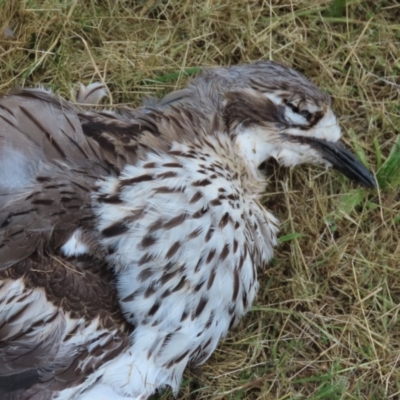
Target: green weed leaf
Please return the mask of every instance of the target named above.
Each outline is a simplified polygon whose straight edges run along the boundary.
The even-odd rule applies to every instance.
[[[335,18],[339,18],[345,15],[346,9],[346,0],[333,0],[330,5],[325,12],[324,15],[328,17]]]

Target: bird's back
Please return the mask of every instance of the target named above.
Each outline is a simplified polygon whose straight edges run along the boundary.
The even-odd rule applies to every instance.
[[[91,237],[93,230],[93,217],[90,194],[99,176],[116,173],[119,160],[112,159],[110,153],[101,151],[105,143],[84,134],[78,108],[42,89],[14,91],[0,99],[0,344],[0,397],[46,399],[53,392],[78,383],[89,373],[127,346],[130,328],[126,323],[119,308],[113,284],[113,278],[101,256],[68,257],[59,250],[76,229],[86,238],[88,246],[96,247],[96,239]],[[102,119],[92,111],[85,122],[90,131],[90,118]],[[102,116],[105,121],[113,118]]]

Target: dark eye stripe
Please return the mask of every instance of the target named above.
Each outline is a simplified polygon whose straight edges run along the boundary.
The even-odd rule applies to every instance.
[[[318,111],[314,113],[312,113],[305,109],[304,110],[300,110],[300,109],[285,98],[284,100],[283,98],[283,103],[288,107],[295,113],[299,114],[300,115],[307,120],[308,124],[307,127],[305,127],[301,125],[296,125],[297,128],[302,129],[308,129],[316,125],[322,118],[324,114],[322,111]]]
[[[290,107],[293,112],[299,114],[299,108],[291,103],[286,104]]]
[[[312,127],[316,125],[323,117],[324,116],[324,112],[320,111],[318,111],[310,115],[309,126]]]
[[[298,113],[308,121],[311,119],[312,115],[308,110],[302,110]]]
[[[287,106],[295,113],[299,113],[299,108],[292,103],[287,100],[288,99],[283,99],[283,103]]]
[[[307,110],[300,110],[299,107],[298,107],[291,103],[286,100],[285,104],[295,113],[296,113],[302,116],[308,121],[311,117],[311,113]]]

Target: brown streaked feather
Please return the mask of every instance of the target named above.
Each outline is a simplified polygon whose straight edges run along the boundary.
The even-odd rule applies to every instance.
[[[194,146],[189,145],[208,132],[216,132],[225,130],[224,122],[215,115],[210,117],[192,108],[169,105],[141,111],[129,110],[121,115],[105,112],[85,111],[43,90],[15,90],[0,99],[0,160],[4,165],[0,177],[0,376],[7,376],[12,385],[0,387],[0,394],[14,392],[16,399],[36,398],[41,399],[50,398],[52,393],[79,384],[102,364],[124,350],[128,344],[129,332],[134,328],[125,324],[115,292],[113,278],[108,272],[105,263],[105,249],[100,247],[97,235],[110,236],[118,235],[126,230],[126,226],[118,222],[98,233],[95,228],[91,194],[96,191],[98,180],[111,175],[118,175],[127,164],[134,164],[152,153],[170,152],[174,142],[189,142],[188,150],[179,154],[185,158],[196,158]],[[81,233],[81,241],[89,248],[85,256],[68,258],[62,254],[61,248],[78,229]],[[177,175],[174,170],[153,176],[150,164],[148,173],[126,180],[129,185],[150,179],[169,179]],[[183,275],[176,285],[164,292],[164,298],[180,290],[188,283]],[[172,229],[183,222],[187,216],[182,215],[165,222],[165,229]],[[117,204],[123,200],[118,196],[104,196],[100,194],[99,203]],[[180,250],[181,242],[177,241],[169,247],[166,257],[171,258]],[[141,241],[142,248],[150,247],[155,239],[150,234]],[[211,183],[205,178],[194,181],[194,186],[203,187]],[[195,312],[200,314],[208,302],[201,300]],[[150,316],[157,313],[160,303],[155,302],[149,312]],[[145,254],[137,263],[145,264],[150,256]],[[165,167],[178,169],[182,166],[176,162]],[[196,218],[208,211],[200,206]],[[67,347],[71,338],[82,341]],[[9,179],[14,172],[22,179]],[[35,308],[35,304],[49,313],[44,315],[42,310]],[[164,279],[172,279],[173,270]],[[10,287],[16,293],[10,299]],[[28,388],[26,381],[27,377],[32,385]]]
[[[48,246],[52,245],[54,252],[58,251],[61,245],[66,242],[76,228],[91,226],[93,215],[91,211],[87,206],[90,199],[91,180],[85,180],[85,176],[74,174],[73,170],[65,169],[56,164],[51,168],[43,164],[36,177],[36,182],[14,194],[11,198],[0,210],[0,270],[8,267],[28,257],[35,252],[42,254]]]
[[[77,107],[43,90],[15,90],[0,99],[0,162],[4,168],[0,175],[0,377],[0,396],[21,399],[34,398],[41,399],[50,398],[53,392],[78,384],[101,364],[112,358],[127,346],[130,328],[126,323],[120,310],[112,282],[113,278],[102,261],[102,253],[96,246],[96,240],[89,232],[94,229],[90,195],[99,177],[115,173],[124,164],[104,154],[104,144],[83,133]],[[82,228],[84,241],[95,256],[68,259],[60,254],[60,248],[77,228]],[[67,325],[81,318],[84,324],[79,329],[93,342],[99,342],[90,354],[84,339],[80,345],[63,347],[76,332],[68,332]],[[52,314],[42,318],[35,309],[39,298]],[[17,285],[12,290],[16,294],[10,297],[11,284]],[[15,302],[11,308],[7,310],[7,302]],[[12,175],[23,172],[23,179]],[[99,118],[118,121],[99,114]],[[97,321],[94,327],[90,328],[91,321]]]
[[[0,272],[0,281],[4,285],[18,281],[23,282],[24,291],[16,303],[25,301],[29,305],[15,312],[10,310],[8,320],[0,322],[0,376],[15,377],[13,386],[9,390],[24,386],[24,373],[30,373],[34,385],[16,398],[23,399],[32,397],[43,399],[55,391],[78,384],[102,363],[108,361],[128,346],[130,328],[126,323],[119,309],[115,291],[110,281],[112,277],[104,265],[90,258],[72,261],[60,256],[44,256],[35,255]],[[70,340],[73,334],[80,333],[75,329],[69,332],[67,321],[79,321],[85,321],[79,329],[83,329],[93,321],[98,321],[96,331],[86,333],[87,339],[75,347],[71,346],[69,354],[62,354],[62,346]],[[29,299],[39,301],[33,295],[39,292],[45,293],[49,308],[53,307],[53,314],[40,316],[35,313],[35,304],[31,304]],[[87,345],[99,342],[89,353]],[[0,385],[0,394],[8,389]],[[37,379],[33,380],[34,370],[37,374]],[[21,374],[21,382],[16,378]],[[0,300],[3,293],[0,287]],[[96,352],[102,356],[96,357]],[[103,340],[108,336],[110,340]]]
[[[106,112],[84,111],[52,94],[42,90],[13,90],[0,99],[0,154],[6,167],[0,177],[0,343],[0,376],[6,376],[11,385],[0,387],[0,394],[13,391],[16,399],[36,398],[41,399],[50,398],[52,393],[78,384],[101,364],[123,351],[128,342],[128,332],[133,329],[124,322],[112,283],[113,279],[103,261],[104,253],[98,244],[93,222],[94,216],[91,204],[91,194],[96,188],[96,181],[104,176],[118,174],[127,163],[133,164],[147,153],[168,150],[173,142],[186,137],[191,141],[196,133],[188,126],[202,126],[198,117],[188,110],[171,107],[167,110],[156,109],[143,112],[131,110],[120,115]],[[97,321],[96,331],[91,333],[100,344],[89,354],[84,342],[66,357],[62,352],[64,342],[77,332],[67,332],[66,326],[76,319],[83,319],[86,328],[93,320]],[[88,247],[88,255],[69,259],[61,254],[61,247],[78,228],[82,231],[81,239]],[[7,286],[17,282],[23,289],[13,301],[22,306],[14,313],[1,313],[2,302],[6,301]],[[49,310],[57,310],[42,321],[26,303],[34,304],[39,296]],[[12,171],[21,172],[24,178],[14,183],[8,176]],[[103,197],[99,201],[116,203],[122,200]],[[100,341],[101,335],[111,335],[112,341]],[[25,379],[28,375],[32,385],[29,390]],[[171,255],[179,249],[177,244],[170,251]],[[178,222],[170,221],[171,226]]]
[[[90,192],[100,176],[118,173],[128,163],[134,163],[139,156],[150,149],[164,148],[168,147],[168,135],[160,138],[157,112],[152,116],[130,111],[130,121],[119,119],[114,114],[79,111],[75,106],[52,94],[39,89],[12,90],[0,100],[0,163],[7,164],[0,173],[0,270],[49,245],[58,250],[76,228],[90,226],[93,217],[90,206]],[[22,182],[15,186],[12,173],[20,174]],[[183,128],[179,133],[172,131],[170,141],[185,133]]]
[[[91,147],[82,133],[80,122],[77,116],[77,110],[73,105],[58,97],[40,89],[26,89],[24,90],[13,90],[0,99],[0,127],[2,147],[6,145],[16,147],[28,155],[36,155],[36,162],[45,160],[49,162],[66,159],[77,166],[88,159],[96,160],[101,157],[98,149]]]
[[[113,118],[104,113],[100,114],[95,112],[87,112],[78,114],[81,120],[83,132],[89,142],[94,144],[101,149],[104,161],[115,169],[120,170],[128,163],[133,163],[136,161],[140,140],[144,135],[148,135],[156,137],[160,135],[157,125],[152,122],[149,118],[141,119],[139,114],[134,120],[132,117],[134,113],[131,113],[131,120],[127,121],[120,119]]]

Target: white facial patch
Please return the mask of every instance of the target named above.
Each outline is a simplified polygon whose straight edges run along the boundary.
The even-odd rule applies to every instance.
[[[258,166],[272,157],[282,165],[289,167],[293,167],[300,164],[307,163],[312,163],[326,166],[327,168],[332,165],[324,159],[318,151],[312,148],[307,144],[302,144],[285,139],[278,134],[259,127],[252,127],[244,130],[237,136],[236,140],[237,152],[243,156],[254,171],[258,171]],[[301,131],[305,137],[307,131],[297,129],[296,132]],[[293,129],[288,131],[292,134]]]
[[[82,242],[82,230],[77,228],[68,240],[62,247],[61,250],[65,256],[69,257],[82,255],[88,252],[88,248],[87,245]]]
[[[307,119],[305,118],[301,115],[295,112],[289,107],[285,107],[285,117],[286,121],[291,122],[296,125],[307,125],[308,123]]]
[[[265,96],[275,104],[285,107],[285,117],[286,121],[290,122],[295,125],[307,125],[308,123],[307,119],[298,113],[292,110],[290,106],[284,100],[284,93],[264,93]],[[314,113],[320,110],[316,105],[311,104],[307,104],[307,109],[310,113]],[[292,105],[297,106],[297,102]]]
[[[307,109],[311,114],[315,113],[322,110],[321,109],[321,108],[314,104],[313,104],[307,102]]]
[[[325,113],[325,114],[316,125],[310,128],[306,129],[301,129],[294,127],[286,130],[286,134],[297,136],[302,136],[313,137],[326,140],[330,142],[335,142],[339,140],[341,136],[341,130],[339,125],[338,125],[336,117],[330,107]]]
[[[341,136],[341,131],[340,127],[337,122],[337,119],[330,107],[322,119],[311,129],[307,135],[308,136],[314,137],[332,142],[335,142],[339,140]]]

